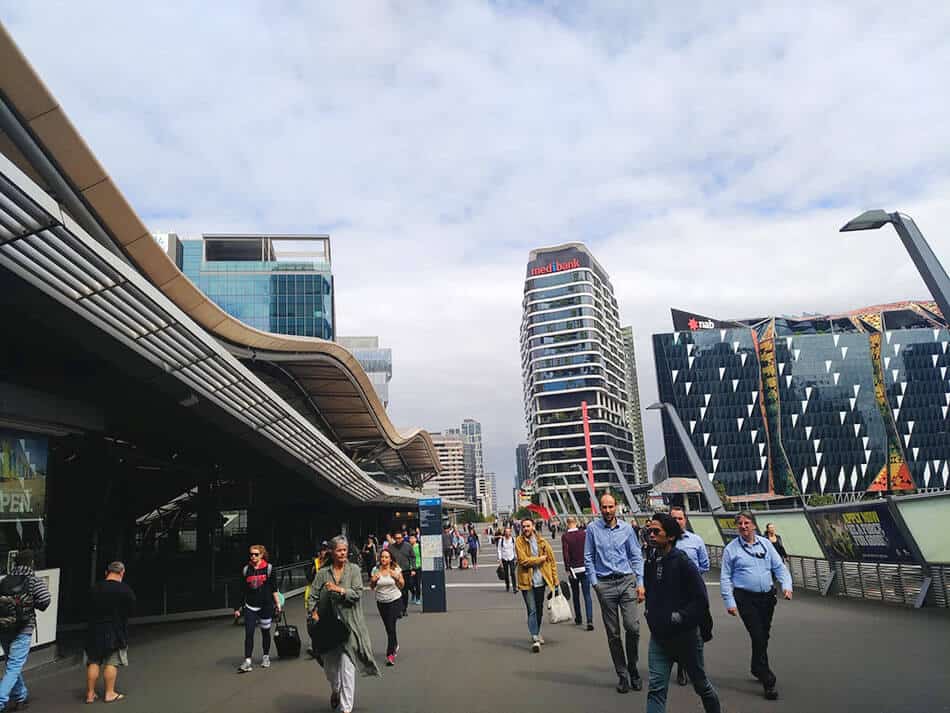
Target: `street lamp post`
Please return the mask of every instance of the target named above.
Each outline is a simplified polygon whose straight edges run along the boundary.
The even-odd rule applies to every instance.
[[[671,404],[664,402],[659,402],[648,406],[646,410],[663,410],[669,418],[676,434],[686,454],[691,470],[698,481],[712,513],[725,510],[722,502],[678,414]]]
[[[892,224],[942,313],[945,320],[950,320],[950,278],[912,218],[898,212],[888,213],[882,209],[867,211],[848,222],[839,231],[844,232],[877,229],[887,224]]]

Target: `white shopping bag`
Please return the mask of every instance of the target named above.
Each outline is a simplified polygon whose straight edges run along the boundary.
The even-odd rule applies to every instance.
[[[557,587],[552,594],[548,594],[547,605],[547,621],[551,624],[556,624],[573,619],[570,606],[567,600]]]

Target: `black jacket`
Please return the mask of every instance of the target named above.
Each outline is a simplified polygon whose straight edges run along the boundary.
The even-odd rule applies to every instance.
[[[707,589],[697,568],[683,551],[674,547],[665,557],[657,556],[649,558],[645,565],[645,584],[646,592],[645,617],[653,636],[660,640],[672,638],[705,624],[709,605]]]
[[[415,569],[415,555],[412,546],[406,539],[400,545],[393,543],[388,548],[396,565],[406,572]]]

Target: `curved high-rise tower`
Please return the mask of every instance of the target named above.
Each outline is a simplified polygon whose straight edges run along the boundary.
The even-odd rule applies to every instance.
[[[525,413],[530,449],[530,478],[538,492],[551,494],[552,489],[561,491],[562,500],[554,499],[554,504],[569,503],[562,475],[582,507],[589,505],[582,402],[587,404],[595,487],[598,493],[617,482],[605,445],[609,445],[628,481],[633,483],[635,470],[631,435],[627,423],[627,400],[624,347],[617,304],[608,275],[582,243],[571,243],[534,250],[530,253],[524,289],[521,347]]]

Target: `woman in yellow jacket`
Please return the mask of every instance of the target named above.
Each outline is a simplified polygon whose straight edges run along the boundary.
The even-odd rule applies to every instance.
[[[545,593],[547,588],[556,589],[558,585],[557,567],[553,550],[548,542],[535,532],[533,520],[527,518],[522,521],[522,532],[515,540],[517,567],[516,576],[518,589],[522,594],[526,605],[528,627],[532,640],[531,649],[532,653],[539,653],[544,640],[540,633],[543,617]]]

